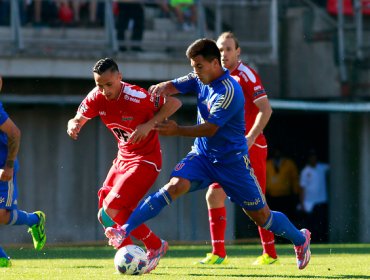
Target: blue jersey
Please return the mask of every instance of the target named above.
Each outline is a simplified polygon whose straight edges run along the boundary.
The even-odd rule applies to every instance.
[[[203,84],[199,79],[196,74],[192,73],[182,77],[172,80],[173,85],[182,93],[197,93],[197,123],[202,125],[205,121],[217,125],[219,128],[215,135],[211,137],[197,137],[194,142],[193,151],[208,158],[212,162],[228,163],[239,160],[248,153],[248,149],[245,136],[244,101],[244,95],[241,87],[236,80],[231,77],[227,69],[225,73],[219,78],[213,81],[208,85]]]
[[[0,168],[4,168],[8,153],[8,138],[6,134],[4,132],[0,131]],[[4,124],[4,123],[9,117],[5,110],[4,109],[2,104],[0,101],[0,125]],[[18,163],[19,162],[15,161],[14,170],[16,171],[18,168]]]

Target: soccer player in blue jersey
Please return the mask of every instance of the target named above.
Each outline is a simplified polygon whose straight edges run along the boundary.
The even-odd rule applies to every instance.
[[[169,182],[157,192],[148,196],[133,212],[125,225],[118,229],[107,228],[106,235],[111,240],[112,244],[119,245],[126,236],[139,225],[155,216],[166,206],[185,193],[206,188],[215,181],[220,184],[231,201],[241,206],[246,214],[258,225],[288,239],[293,243],[296,254],[298,268],[302,269],[306,267],[310,259],[310,232],[306,229],[298,230],[283,213],[270,210],[252,169],[248,156],[248,149],[245,137],[244,98],[241,86],[230,75],[229,71],[221,66],[220,52],[215,42],[209,39],[198,39],[187,48],[186,54],[194,71],[187,75],[173,80],[160,83],[150,87],[149,92],[154,95],[168,96],[179,93],[197,93],[197,125],[189,126],[180,126],[175,121],[167,120],[156,125],[156,129],[163,135],[196,137],[194,144],[188,155],[175,166]]]
[[[32,236],[35,249],[37,250],[41,250],[45,244],[46,238],[44,227],[45,223],[45,215],[42,211],[37,211],[33,213],[29,213],[18,209],[17,198],[17,186],[16,173],[18,169],[18,165],[17,156],[19,148],[21,132],[5,111],[1,103],[0,104],[0,225],[6,225],[10,226],[17,225],[27,225]],[[10,258],[0,246],[0,267],[10,267],[11,265]],[[0,92],[2,87],[2,80],[0,76]]]

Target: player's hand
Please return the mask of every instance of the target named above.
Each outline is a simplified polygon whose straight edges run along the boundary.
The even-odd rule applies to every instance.
[[[245,137],[247,141],[248,150],[252,147],[255,142],[255,138],[249,135],[248,135]]]
[[[13,168],[3,168],[5,169],[0,169],[0,181],[8,181],[12,180],[13,176],[14,170]]]
[[[79,131],[80,131],[80,125],[73,119],[72,119],[68,121],[67,129],[67,133],[72,139],[77,140]]]
[[[169,82],[161,82],[161,83],[154,85],[150,86],[148,90],[148,91],[153,97],[162,96],[166,97],[166,91],[165,93],[168,83]]]
[[[154,129],[158,131],[160,135],[168,136],[172,136],[177,135],[178,128],[178,124],[175,121],[166,119],[162,122],[158,123],[155,124]]]
[[[140,124],[142,125],[138,125],[133,133],[132,133],[128,139],[128,141],[134,144],[138,143],[147,137],[152,128],[150,125],[146,124]]]

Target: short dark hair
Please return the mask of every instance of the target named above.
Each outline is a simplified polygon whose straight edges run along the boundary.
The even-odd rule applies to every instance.
[[[210,62],[214,59],[217,59],[221,66],[221,55],[219,50],[215,41],[210,39],[204,38],[195,41],[187,48],[186,55],[188,59],[192,59],[197,56],[200,55],[204,57],[204,59]]]
[[[103,58],[96,62],[96,63],[93,68],[93,72],[98,74],[100,75],[109,70],[109,71],[114,72],[119,72],[118,66],[116,62],[111,58]]]

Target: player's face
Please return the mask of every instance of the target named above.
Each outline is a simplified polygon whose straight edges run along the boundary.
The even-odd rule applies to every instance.
[[[204,59],[203,55],[199,55],[195,57],[191,59],[190,58],[191,65],[195,73],[201,81],[204,84],[208,84],[212,82],[216,77],[217,73],[217,71],[220,67],[216,59],[210,62]]]
[[[223,66],[231,71],[233,71],[237,66],[239,60],[240,52],[240,48],[236,48],[235,43],[235,41],[231,38],[219,38],[221,39],[217,40],[217,45],[220,51],[221,55],[221,62]]]
[[[121,81],[122,77],[121,73],[117,72],[107,71],[100,75],[94,72],[94,76],[95,82],[98,87],[100,92],[104,95],[107,100],[114,100],[118,98],[121,90]]]

